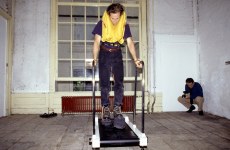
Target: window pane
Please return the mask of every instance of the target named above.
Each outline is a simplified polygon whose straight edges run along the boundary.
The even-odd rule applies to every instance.
[[[56,87],[55,91],[70,91],[68,92],[75,91],[92,91],[92,82],[90,81],[57,81],[56,83]],[[95,89],[98,90],[99,90],[99,83],[96,83],[95,85]]]
[[[93,87],[92,86],[92,82],[90,81],[86,82],[85,83],[85,91],[92,91]]]
[[[122,47],[122,53],[123,59],[126,59],[126,47]]]
[[[96,7],[86,7],[86,22],[97,22],[98,20],[98,8]]]
[[[134,91],[134,85],[135,87],[134,83],[124,83],[124,90],[127,91]]]
[[[127,18],[127,22],[130,23],[137,23],[138,25],[139,21],[138,19],[139,13],[139,8],[137,7],[127,7],[126,10]]]
[[[138,42],[134,43],[134,44],[136,52],[137,58],[139,58],[139,42]],[[129,51],[127,51],[127,59],[133,59]]]
[[[93,43],[91,42],[87,42],[86,45],[86,59],[93,59]]]
[[[71,20],[70,15],[71,13],[71,9],[70,8],[72,7],[68,6],[58,6],[58,21],[61,22],[70,22]]]
[[[56,84],[56,91],[73,91],[73,82],[71,81],[57,81]]]
[[[137,58],[140,58],[140,53],[139,46],[139,42],[135,42],[134,44],[136,52]]]
[[[108,7],[103,6],[101,7],[100,8],[100,19],[101,19],[104,12],[107,8]]]
[[[88,2],[99,2],[101,0],[85,0]],[[79,0],[75,0],[77,1]]]
[[[90,81],[74,81],[73,84],[73,91],[92,91],[92,82]]]
[[[85,57],[85,49],[84,42],[75,42],[71,45],[73,45],[72,52],[73,50],[72,55],[73,59],[84,59]]]
[[[72,9],[72,21],[75,22],[84,22],[84,14],[85,10],[84,12],[85,7],[83,6],[73,6]]]
[[[95,77],[98,78],[99,76],[99,65],[97,64],[95,71]]]
[[[92,69],[86,69],[86,77],[92,77]]]
[[[125,75],[123,76],[128,77],[134,77],[135,75],[135,68],[136,68],[134,63],[133,60],[126,60],[128,61],[124,61],[124,71]]]
[[[94,24],[87,24],[86,29],[86,40],[93,40],[94,38],[94,34],[93,36],[92,32],[95,26]]]
[[[127,59],[133,59],[129,51],[127,51]]]
[[[77,60],[75,61],[73,61],[73,77],[85,77],[85,61],[83,60],[84,61],[80,60],[79,61]]]
[[[70,40],[71,30],[70,26],[71,27],[69,24],[59,24],[58,29],[58,40]]]
[[[134,91],[135,90],[135,81],[131,81],[131,83],[129,82],[125,82],[124,85],[124,91]],[[141,82],[139,82],[141,81],[137,82],[137,86],[136,87],[137,87],[137,91],[141,91]]]
[[[130,3],[128,4],[134,3],[132,4],[137,4],[140,3],[138,2],[142,0],[140,0],[125,0],[125,3]]]
[[[57,0],[60,2],[72,2],[72,0]],[[79,0],[79,1],[80,1],[81,0]],[[83,1],[84,1],[85,0],[83,0]]]
[[[84,40],[85,38],[85,33],[84,35],[85,28],[84,24],[74,24],[73,27],[73,32],[72,36],[73,40]]]
[[[84,91],[84,82],[82,81],[74,81],[73,84],[73,91]]]
[[[85,61],[86,75],[86,77],[91,77],[92,79],[92,70],[93,72],[92,63],[92,59],[88,60],[90,59],[86,60]],[[95,77],[97,73],[97,70],[95,70]]]
[[[135,76],[135,73],[136,67],[133,60],[128,60],[127,63],[128,66],[124,68],[126,68],[125,72],[126,70],[126,73],[127,77],[131,77]]]
[[[130,26],[130,28],[132,35],[134,41],[139,41],[139,25],[137,24],[129,24]]]
[[[113,0],[114,3],[123,3],[127,0]]]
[[[70,47],[70,42],[66,43],[62,42],[59,42],[58,47],[58,56],[59,60],[61,58],[69,58],[70,59],[71,58]]]
[[[71,71],[71,62],[67,60],[59,60],[58,65],[58,77],[70,77],[71,73],[70,75]]]
[[[100,2],[108,3],[112,3],[112,0],[100,0]]]

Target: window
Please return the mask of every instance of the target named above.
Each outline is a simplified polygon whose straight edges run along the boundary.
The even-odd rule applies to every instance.
[[[92,31],[97,23],[101,18],[104,12],[108,5],[112,2],[119,2],[124,4],[127,14],[127,22],[129,23],[136,49],[138,55],[140,44],[140,15],[140,5],[138,0],[95,0],[59,0],[57,4],[57,28],[58,32],[57,36],[57,58],[56,62],[57,66],[56,77],[56,91],[91,91],[92,87],[91,81],[92,79],[92,71],[90,67],[92,60],[92,51],[94,39]],[[133,82],[135,74],[135,66],[133,62],[132,58],[126,46],[122,48],[124,65],[125,79],[125,91],[134,91],[134,86]],[[96,71],[96,78],[98,78],[98,68]],[[97,90],[99,90],[99,86],[97,82]],[[111,84],[112,87],[112,81]]]

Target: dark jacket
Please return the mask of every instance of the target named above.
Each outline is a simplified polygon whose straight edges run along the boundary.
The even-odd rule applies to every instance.
[[[186,93],[190,93],[190,101],[192,105],[194,99],[198,96],[203,97],[203,90],[201,86],[198,82],[194,82],[194,86],[190,89],[187,85],[185,85],[185,89]]]

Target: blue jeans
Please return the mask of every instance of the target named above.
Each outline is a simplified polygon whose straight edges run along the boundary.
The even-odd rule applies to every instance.
[[[123,83],[124,77],[123,63],[122,56],[122,51],[120,50],[113,52],[106,51],[104,50],[100,50],[99,55],[99,76],[101,91],[101,102],[102,106],[106,105],[110,105],[109,98],[110,86],[110,78],[112,74],[114,81],[114,105],[122,105],[122,104],[124,89]]]

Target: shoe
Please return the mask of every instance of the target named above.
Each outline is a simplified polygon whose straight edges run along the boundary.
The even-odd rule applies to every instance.
[[[57,115],[57,113],[52,112],[50,115],[49,113],[50,117],[56,117]]]
[[[102,109],[102,122],[101,120],[102,125],[106,126],[110,126],[112,123],[110,116],[110,111],[109,106],[103,106]]]
[[[187,112],[187,113],[191,113],[195,108],[195,106],[191,105],[191,106]]]
[[[199,111],[199,115],[202,116],[204,115],[203,111]]]
[[[114,117],[114,127],[118,129],[124,129],[126,126],[125,119],[122,114],[121,111],[121,107],[119,106],[115,106],[113,111]]]
[[[45,113],[39,116],[42,118],[49,118],[49,114]]]
[[[45,113],[39,116],[42,118],[47,118],[56,117],[57,115],[57,113],[51,112],[53,113],[48,114],[50,113],[46,114],[48,113]]]

